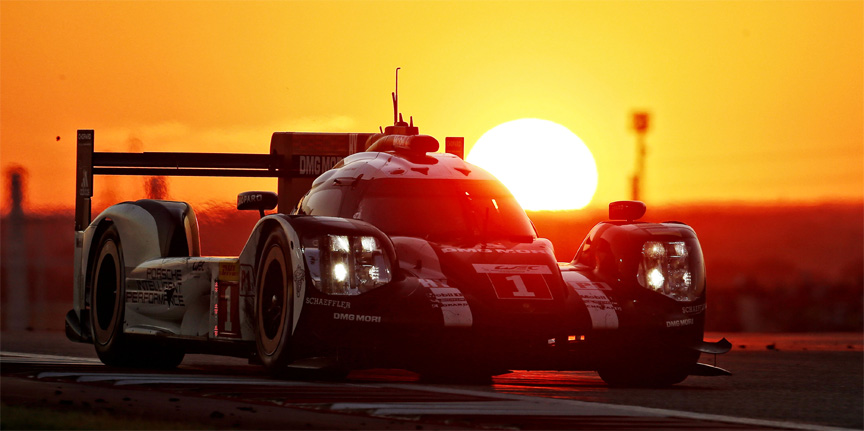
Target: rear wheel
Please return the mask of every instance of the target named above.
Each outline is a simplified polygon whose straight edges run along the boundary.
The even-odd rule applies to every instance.
[[[137,342],[122,332],[125,316],[125,269],[120,237],[116,227],[112,224],[99,236],[97,252],[91,268],[91,283],[90,287],[91,297],[91,325],[94,345],[98,356],[103,363],[110,366],[130,366],[154,368],[174,368],[181,362],[185,354],[183,350],[176,347],[148,342],[144,340]]]
[[[120,366],[127,365],[130,358],[125,352],[122,330],[125,302],[123,298],[125,290],[123,284],[124,274],[123,257],[121,253],[119,236],[115,226],[111,225],[100,237],[95,261],[92,267],[91,297],[91,325],[94,344],[98,356],[103,363],[110,366]]]
[[[275,230],[269,233],[259,258],[257,271],[256,322],[256,342],[258,356],[265,367],[272,373],[281,374],[286,373],[286,365],[291,362],[291,335],[293,323],[293,300],[294,290],[288,241],[280,230]]]

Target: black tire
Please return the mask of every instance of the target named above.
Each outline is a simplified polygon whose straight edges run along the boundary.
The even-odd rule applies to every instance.
[[[125,315],[125,267],[119,233],[112,223],[99,238],[95,256],[90,268],[91,282],[90,286],[91,298],[91,325],[93,342],[97,355],[105,365],[123,367],[174,368],[181,363],[186,352],[176,347],[158,345],[141,341],[133,343],[123,331]]]
[[[256,343],[258,356],[265,367],[273,374],[282,375],[286,373],[286,365],[292,361],[291,350],[291,335],[293,323],[294,288],[289,244],[283,232],[277,229],[269,233],[260,254],[257,267],[256,306]]]
[[[125,302],[123,298],[125,291],[123,280],[125,279],[125,270],[119,235],[115,226],[111,225],[102,234],[98,240],[97,250],[90,270],[91,280],[90,288],[91,296],[91,323],[93,342],[98,356],[105,365],[114,366],[123,366],[128,365],[129,355],[125,353],[122,330],[124,315]]]

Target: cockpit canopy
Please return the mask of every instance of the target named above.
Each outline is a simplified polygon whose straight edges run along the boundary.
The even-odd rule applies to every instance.
[[[341,176],[339,169],[324,180],[320,178],[299,204],[295,213],[300,214],[332,216],[357,219],[371,223],[390,236],[406,236],[422,238],[441,243],[451,243],[499,241],[530,242],[536,235],[532,225],[524,211],[506,187],[487,173],[452,156],[429,154],[444,165],[458,163],[456,174],[442,178],[431,174],[428,169],[402,165],[410,162],[393,157],[377,162],[381,164],[371,172],[375,159],[365,158],[356,162],[366,164],[359,169],[349,160],[341,167],[357,176],[350,177]]]

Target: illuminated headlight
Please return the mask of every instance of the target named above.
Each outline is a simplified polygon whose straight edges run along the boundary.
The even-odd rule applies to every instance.
[[[637,276],[638,284],[679,301],[691,301],[697,299],[698,293],[693,282],[693,276],[690,264],[690,250],[688,244],[683,241],[664,242],[658,241],[648,241],[643,244],[642,251],[642,260],[639,266]]]
[[[391,269],[388,260],[377,239],[371,236],[327,235],[307,241],[303,249],[308,270],[314,286],[322,292],[333,295],[358,295],[390,282],[391,278]]]

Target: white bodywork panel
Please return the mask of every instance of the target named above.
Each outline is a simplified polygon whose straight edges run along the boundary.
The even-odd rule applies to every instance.
[[[251,339],[254,339],[255,317],[254,311],[255,307],[256,281],[257,249],[259,242],[267,238],[262,239],[262,235],[265,224],[277,222],[285,234],[289,244],[289,255],[292,274],[288,274],[294,281],[293,318],[291,331],[293,335],[300,317],[305,299],[306,277],[306,271],[300,237],[287,220],[280,216],[272,215],[259,220],[238,259],[240,267],[240,283],[246,289],[250,290],[249,295],[243,298],[243,304],[241,310],[241,316],[244,332],[248,329],[253,334]],[[243,313],[244,309],[249,312]]]
[[[145,261],[161,257],[158,241],[157,227],[154,219],[147,211],[136,205],[128,203],[120,203],[110,207],[100,214],[83,232],[77,231],[75,237],[75,276],[73,282],[73,307],[77,312],[85,307],[86,299],[86,273],[90,265],[89,258],[89,251],[99,239],[94,237],[98,226],[103,220],[108,219],[116,226],[120,235],[124,264],[127,268],[136,266]],[[123,244],[133,244],[133,247],[123,247]]]
[[[567,287],[580,296],[588,311],[591,319],[593,329],[617,329],[619,326],[618,311],[622,311],[619,305],[606,296],[606,292],[612,290],[606,283],[590,281],[585,275],[575,271],[562,271],[562,277]]]
[[[473,323],[473,316],[469,304],[460,290],[449,285],[448,281],[441,268],[439,259],[434,250],[426,240],[412,237],[391,237],[399,260],[399,266],[417,276],[421,285],[428,288],[439,304],[445,327],[471,327]]]
[[[126,316],[123,329],[128,333],[156,334],[200,338],[243,338],[240,322],[240,300],[243,295],[239,282],[239,266],[237,258],[196,257],[154,259],[128,271],[126,275]]]

